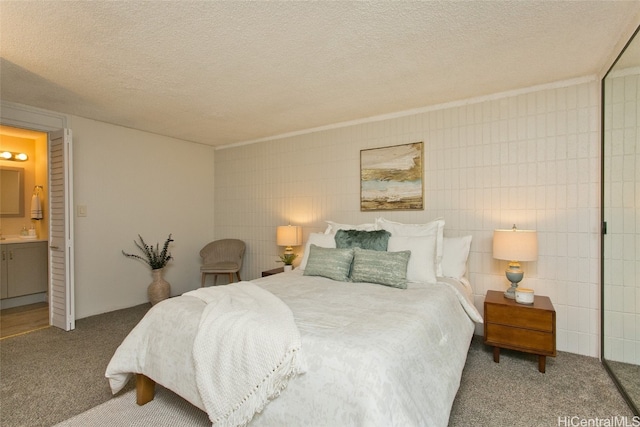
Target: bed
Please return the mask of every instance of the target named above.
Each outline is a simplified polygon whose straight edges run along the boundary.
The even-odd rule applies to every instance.
[[[332,256],[341,249],[330,247],[333,236],[310,236],[301,268],[248,282],[202,290],[200,294],[189,293],[165,301],[153,307],[117,350],[105,373],[115,394],[123,387],[133,374],[137,374],[138,402],[143,403],[153,398],[153,386],[157,382],[208,413],[214,425],[238,425],[250,420],[250,426],[302,425],[306,426],[343,425],[383,426],[402,425],[446,426],[459,383],[476,322],[483,322],[473,304],[470,283],[463,277],[438,277],[430,281],[404,281],[404,287],[385,285],[364,280],[343,281],[328,277],[333,274],[313,274],[316,265],[326,270],[327,260],[313,255],[322,247]],[[225,333],[202,338],[203,319],[211,301],[219,301],[223,293],[235,292],[239,289],[247,289],[277,304],[281,302],[291,316],[294,337],[282,351],[290,356],[288,369],[263,402],[255,407],[248,418],[228,418],[212,415],[211,406],[221,394],[202,385],[202,365],[214,376],[219,362],[230,356],[220,356],[211,362],[196,356],[195,342],[213,343]],[[357,253],[369,255],[372,251],[356,247],[347,274],[352,279],[357,274]],[[286,314],[280,323],[263,320],[260,326],[275,323],[279,331],[286,330]],[[372,254],[378,271],[382,265],[378,254]],[[240,373],[236,371],[232,380],[242,377],[243,367]],[[267,305],[259,301],[251,304],[260,307]],[[413,267],[405,264],[405,274]],[[416,278],[414,270],[407,278]],[[439,267],[433,263],[434,274]]]

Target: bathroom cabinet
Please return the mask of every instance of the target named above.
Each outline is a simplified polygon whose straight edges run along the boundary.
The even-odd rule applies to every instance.
[[[0,262],[0,299],[18,297],[47,291],[48,273],[48,249],[46,241],[20,243],[0,244],[1,253]]]

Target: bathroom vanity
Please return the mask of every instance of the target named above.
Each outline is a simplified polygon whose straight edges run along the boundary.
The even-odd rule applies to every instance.
[[[48,274],[48,244],[46,240],[19,239],[9,239],[0,241],[0,299],[14,298],[39,293],[47,292]]]

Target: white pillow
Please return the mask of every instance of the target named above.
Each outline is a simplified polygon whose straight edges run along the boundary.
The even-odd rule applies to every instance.
[[[378,229],[383,229],[389,231],[392,236],[420,236],[429,235],[434,229],[437,230],[436,251],[436,276],[443,276],[441,263],[443,254],[443,237],[445,223],[444,219],[440,218],[424,224],[406,224],[390,221],[380,217],[376,219],[376,225]]]
[[[344,230],[352,230],[369,231],[373,231],[377,230],[375,223],[367,223],[356,225],[344,224],[338,223],[331,221],[326,221],[328,225],[326,231],[325,229],[325,234],[335,234],[339,230],[343,229]]]
[[[301,270],[305,269],[309,256],[310,249],[310,245],[313,244],[319,247],[328,248],[336,248],[335,236],[333,234],[315,233],[311,233],[305,245],[305,249],[302,260],[298,268]]]
[[[442,277],[448,277],[460,279],[466,275],[467,259],[469,254],[472,237],[470,234],[469,236],[459,237],[445,237],[444,239],[442,263]]]
[[[436,283],[436,252],[437,230],[434,230],[431,235],[417,236],[390,236],[387,250],[390,252],[398,252],[407,250],[412,251],[407,266],[407,280],[411,282],[432,283]]]

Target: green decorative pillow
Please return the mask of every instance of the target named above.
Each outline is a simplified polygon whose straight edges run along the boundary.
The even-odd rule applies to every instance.
[[[403,289],[407,289],[407,281],[406,276],[408,263],[411,253],[409,250],[397,252],[387,252],[367,250],[355,248],[351,277],[352,282],[364,282],[375,283]]]
[[[385,230],[370,231],[352,230],[338,230],[335,235],[336,247],[339,248],[359,248],[378,251],[387,251],[388,241],[391,234]]]
[[[354,254],[353,249],[346,249],[324,248],[311,244],[309,248],[309,255],[303,275],[310,276],[323,276],[338,281],[349,281],[349,274]]]

